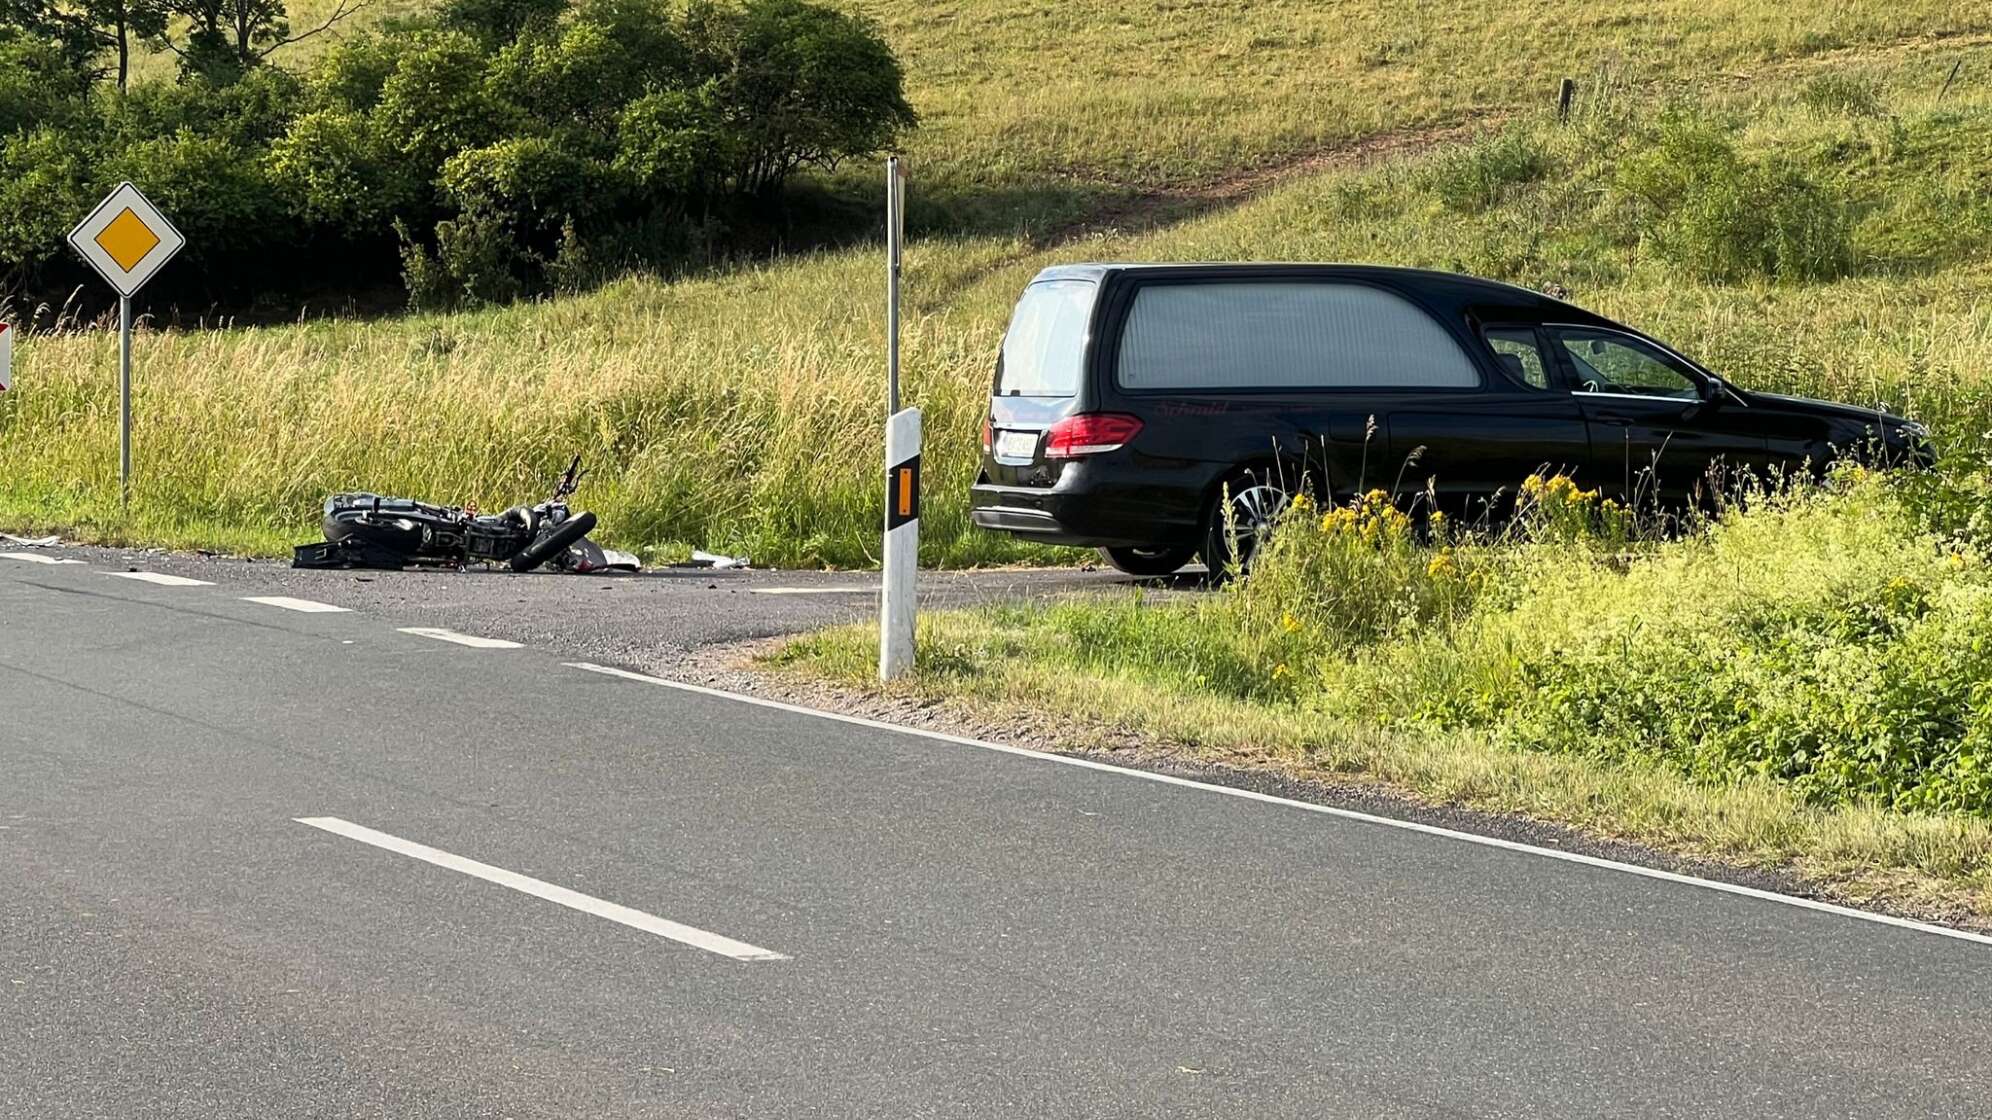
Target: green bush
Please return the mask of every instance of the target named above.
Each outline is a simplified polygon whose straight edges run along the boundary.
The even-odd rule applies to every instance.
[[[556,128],[580,125],[598,137],[609,134],[626,105],[655,91],[680,89],[689,82],[689,51],[677,32],[670,7],[651,0],[584,0],[556,25],[536,26],[498,52],[491,60],[488,80],[492,88],[535,120]]]
[[[1536,182],[1548,174],[1553,164],[1545,147],[1531,131],[1517,128],[1505,131],[1489,139],[1478,141],[1439,159],[1425,174],[1426,185],[1448,208],[1465,213],[1479,213],[1499,204],[1511,186]]]
[[[1750,160],[1737,153],[1724,131],[1697,117],[1678,113],[1663,120],[1651,143],[1623,162],[1612,180],[1615,194],[1631,208],[1645,245],[1662,260],[1702,280],[1714,282],[1766,279],[1789,282],[1834,279],[1854,270],[1853,211],[1845,196],[1803,165],[1774,159]]]
[[[82,115],[82,101],[89,82],[75,69],[56,44],[0,33],[0,136],[35,128],[60,128],[73,126]]]
[[[1036,634],[1034,648],[1093,671],[1161,682],[1193,692],[1288,705],[1348,721],[1469,733],[1509,748],[1656,764],[1708,784],[1771,778],[1811,802],[1992,815],[1992,557],[1980,542],[1992,479],[1980,475],[1900,476],[1843,467],[1830,484],[1765,495],[1687,533],[1637,540],[1625,513],[1563,478],[1533,479],[1507,528],[1462,532],[1442,521],[1417,528],[1380,492],[1332,510],[1295,503],[1247,576],[1213,598],[1175,604],[1080,602],[997,621]]]
[[[559,137],[511,138],[486,147],[458,152],[445,163],[439,181],[446,198],[461,211],[476,209],[503,216],[516,227],[556,226],[565,218],[588,215],[613,203],[616,185],[610,181],[605,164],[577,152],[578,145]]]
[[[737,138],[729,130],[717,83],[710,80],[697,88],[656,92],[631,102],[623,111],[617,129],[618,149],[613,159],[615,169],[645,189],[665,194],[704,194],[716,171],[735,162]]]
[[[311,103],[318,107],[363,114],[371,111],[379,104],[384,86],[398,68],[402,54],[420,41],[409,35],[391,36],[368,34],[342,41],[330,48],[312,70],[307,81],[307,91]]]
[[[360,238],[376,232],[396,215],[409,212],[427,192],[373,122],[357,112],[325,108],[299,116],[285,136],[272,145],[265,159],[268,177],[292,213],[342,238]]]
[[[247,153],[224,140],[185,131],[161,138],[133,143],[105,160],[101,170],[105,182],[142,182],[147,195],[188,239],[184,254],[198,266],[203,262],[224,261],[284,243],[286,227],[278,200],[259,163]]]
[[[1879,477],[1860,477],[1838,493],[1794,496],[1718,524],[1705,539],[1674,548],[1622,574],[1598,568],[1548,582],[1499,625],[1512,666],[1511,686],[1480,698],[1463,723],[1486,727],[1511,744],[1532,749],[1648,753],[1706,781],[1760,775],[1778,779],[1815,801],[1992,813],[1992,582],[1978,552],[1921,533],[1900,494]],[[1492,654],[1484,633],[1466,642],[1474,657]],[[1551,622],[1551,611],[1580,613],[1584,625]]]
[[[64,238],[79,216],[87,213],[97,200],[93,167],[98,154],[74,132],[45,128],[13,135],[0,149],[0,267],[10,274],[8,287],[17,290],[27,286],[34,272],[60,253],[68,252]]]
[[[370,118],[400,154],[412,161],[411,172],[423,180],[432,179],[452,154],[494,142],[508,130],[503,103],[485,86],[487,54],[477,41],[459,32],[420,32],[399,56],[394,70],[383,82],[378,103]]]
[[[403,234],[404,281],[414,307],[426,310],[446,310],[512,300],[524,292],[521,272],[532,263],[532,257],[520,249],[507,217],[491,211],[473,208],[435,225],[435,248],[430,251]]]

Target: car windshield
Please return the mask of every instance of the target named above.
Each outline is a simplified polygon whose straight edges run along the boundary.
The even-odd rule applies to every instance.
[[[1089,280],[1052,280],[1031,283],[1016,307],[1003,344],[997,387],[998,395],[1071,397],[1078,394],[1090,316],[1097,285]]]

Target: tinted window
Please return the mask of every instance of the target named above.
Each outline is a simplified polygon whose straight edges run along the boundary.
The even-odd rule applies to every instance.
[[[1471,388],[1479,385],[1479,375],[1464,351],[1435,320],[1402,298],[1366,285],[1312,281],[1256,281],[1148,285],[1138,289],[1121,341],[1117,373],[1120,384],[1131,389],[1210,388],[1334,388],[1359,387]]]
[[[1639,395],[1692,400],[1698,398],[1697,383],[1661,352],[1631,338],[1611,333],[1560,327],[1551,331],[1572,364],[1578,391]]]
[[[1516,381],[1537,389],[1547,389],[1549,384],[1546,362],[1535,331],[1531,328],[1490,328],[1484,334],[1498,361],[1506,372]]]
[[[1017,305],[1003,343],[997,393],[1069,397],[1077,394],[1081,381],[1089,320],[1096,290],[1095,282],[1087,280],[1056,280],[1031,283]]]

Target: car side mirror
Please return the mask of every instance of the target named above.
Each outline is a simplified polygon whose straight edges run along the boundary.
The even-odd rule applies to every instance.
[[[1719,378],[1712,377],[1696,382],[1697,399],[1687,405],[1683,411],[1683,419],[1693,419],[1698,416],[1719,409],[1728,393],[1725,383]]]

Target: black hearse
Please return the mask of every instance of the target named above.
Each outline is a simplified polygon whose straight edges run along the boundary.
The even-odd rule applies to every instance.
[[[1098,547],[1121,570],[1148,576],[1171,572],[1199,554],[1216,571],[1249,542],[1306,477],[1323,497],[1338,501],[1369,487],[1435,493],[1442,508],[1472,516],[1496,508],[1531,472],[1559,472],[1622,497],[1684,503],[1719,470],[1820,470],[1832,457],[1870,447],[1920,459],[1928,455],[1921,426],[1883,412],[1743,390],[1648,336],[1560,300],[1502,283],[1454,274],[1372,266],[1264,264],[1078,264],[1047,268],[1025,289],[1004,338],[983,435],[984,457],[972,501],[975,524],[1040,541]]]

